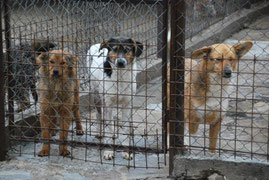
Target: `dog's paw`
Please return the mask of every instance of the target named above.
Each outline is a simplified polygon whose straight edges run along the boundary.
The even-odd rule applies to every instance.
[[[50,133],[51,136],[55,136],[57,132],[56,130],[51,130]]]
[[[104,159],[106,160],[110,160],[114,159],[114,152],[112,151],[105,151],[104,154]]]
[[[63,149],[61,150],[60,151],[60,155],[66,157],[64,156],[69,156],[70,155],[70,151],[67,149]]]
[[[48,156],[50,151],[47,149],[42,149],[38,154],[39,158],[40,157]]]
[[[84,135],[84,131],[81,129],[82,130],[78,129],[76,131],[76,135],[80,136]]]
[[[214,147],[213,149],[209,149],[209,152],[212,154],[216,154],[216,149]]]
[[[133,153],[123,152],[122,151],[122,155],[123,159],[130,160],[134,159],[133,158]]]
[[[95,138],[99,140],[101,140],[105,137],[103,136],[102,136],[98,134],[99,135],[95,135]]]

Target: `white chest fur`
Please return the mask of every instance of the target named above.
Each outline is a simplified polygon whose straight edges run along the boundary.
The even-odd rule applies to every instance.
[[[228,97],[231,92],[232,86],[231,87],[232,84],[230,79],[221,78],[216,75],[218,74],[210,74],[210,78],[209,89],[207,92],[206,96],[206,100],[204,104],[200,105],[194,105],[195,107],[197,116],[200,118],[202,124],[203,123],[205,118],[214,112],[216,113],[216,117],[217,119],[221,116],[225,115],[225,114],[228,109],[229,104]]]
[[[136,93],[136,63],[130,65],[125,69],[119,69],[113,68],[112,74],[111,77],[106,77],[105,79],[104,88],[105,92],[104,93],[106,98],[105,99],[108,106],[115,103],[123,105],[128,105],[132,99],[132,95]]]

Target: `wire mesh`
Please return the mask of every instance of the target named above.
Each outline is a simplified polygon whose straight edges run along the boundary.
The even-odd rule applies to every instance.
[[[5,103],[6,113],[5,123],[8,128],[8,139],[11,146],[9,155],[19,155],[47,156],[58,159],[60,154],[75,159],[93,162],[131,167],[159,168],[165,166],[165,147],[162,126],[164,119],[162,109],[162,98],[166,96],[162,94],[162,85],[160,76],[162,71],[162,59],[159,55],[166,49],[165,20],[163,16],[168,12],[163,1],[124,1],[120,2],[112,0],[108,1],[33,1],[26,0],[22,1],[4,1],[5,34],[3,42],[5,57],[5,85],[6,99]],[[112,93],[105,90],[99,93],[104,95],[104,101],[108,102],[110,96],[117,97],[128,97],[124,107],[117,99],[108,106],[101,104],[99,108],[93,99],[97,93],[93,91],[95,78],[93,72],[104,68],[95,67],[92,63],[96,57],[88,52],[91,47],[117,36],[130,38],[136,42],[141,42],[143,49],[142,55],[136,58],[136,62],[130,62],[131,66],[119,71],[124,71],[121,76],[131,76],[131,79],[103,79],[98,82],[107,86],[109,83],[118,87]],[[98,111],[100,107],[104,109],[113,109],[111,116],[106,117],[103,131],[110,127],[113,131],[100,138],[98,129],[105,117],[99,120]],[[124,122],[122,112],[130,111],[129,117]],[[112,151],[115,157],[108,161],[105,156]],[[108,55],[100,54],[99,58],[107,59]],[[56,76],[63,76],[62,80],[54,80]],[[118,90],[123,83],[127,89]],[[80,130],[79,118],[84,132]],[[113,74],[117,73],[117,69],[113,69]],[[131,90],[126,90],[131,86]]]
[[[168,90],[170,94],[169,110],[170,116],[169,120],[170,126],[170,149],[177,151],[183,150],[182,154],[192,157],[205,158],[220,158],[224,160],[249,161],[261,163],[268,163],[268,97],[268,32],[269,28],[265,19],[269,17],[262,8],[268,9],[268,1],[186,1],[172,1],[172,8],[176,7],[171,15],[172,20],[178,25],[171,28],[171,63],[169,77],[170,86]],[[195,26],[198,33],[191,37],[187,30]],[[189,15],[191,7],[195,12],[191,15],[203,21],[198,23]],[[204,8],[210,9],[210,13],[215,13],[212,17],[205,13]],[[184,112],[184,117],[176,118],[176,112]],[[199,31],[199,24],[206,24],[209,26]],[[182,49],[187,52],[185,56],[181,54]],[[176,158],[170,152],[170,160]],[[185,35],[185,40],[178,37]],[[181,124],[185,119],[185,127]],[[185,21],[180,23],[182,16]],[[221,18],[217,14],[223,14]],[[199,6],[203,8],[194,8]]]
[[[59,158],[58,146],[68,145],[72,159],[133,167],[159,168],[166,164],[166,131],[168,130],[170,141],[169,145],[171,167],[177,151],[200,157],[214,156],[232,160],[236,159],[268,162],[268,122],[269,118],[268,91],[268,25],[267,20],[268,1],[262,0],[235,1],[229,0],[208,1],[204,0],[195,1],[191,0],[170,1],[170,32],[168,32],[168,8],[165,1],[130,0],[124,1],[117,0],[98,1],[42,1],[5,1],[1,6],[5,26],[3,39],[5,82],[5,122],[8,129],[8,140],[12,146],[9,155],[23,155],[27,154],[37,156],[41,149],[43,143],[51,143],[49,158]],[[39,71],[40,65],[36,64],[36,58],[49,51],[48,56],[58,55],[65,60],[66,52],[76,56],[79,60],[75,66],[76,74],[70,81],[79,81],[79,100],[73,104],[80,109],[79,113],[84,135],[79,136],[78,117],[69,110],[61,114],[52,101],[46,102],[54,111],[49,119],[72,119],[69,128],[60,128],[60,121],[54,122],[50,128],[51,132],[56,132],[56,137],[45,138],[40,135],[45,128],[40,123],[40,116],[49,115],[42,113],[40,91],[50,91],[39,84],[45,76]],[[129,68],[131,79],[122,78],[126,74],[118,74],[122,79],[110,80],[94,80],[93,72],[105,68],[92,66],[92,62],[97,58],[106,59],[111,53],[105,55],[98,51],[94,55],[88,52],[92,46],[106,42],[110,37],[131,37],[134,42],[141,42],[143,46],[143,54],[137,58],[136,67]],[[108,101],[109,96],[117,96],[110,105],[93,100],[98,93]],[[70,87],[60,82],[57,96],[64,92],[68,94],[74,90],[65,90]],[[167,49],[166,45],[167,35],[170,42],[169,51],[170,65],[167,70]],[[128,97],[129,102],[123,106],[119,101],[118,97]],[[123,111],[131,111],[128,121],[124,121]],[[117,89],[109,93],[104,87],[108,84]],[[236,46],[248,40],[254,45],[248,49],[248,45]],[[244,47],[246,51],[239,59],[239,52],[243,51],[234,47]],[[111,151],[115,158],[111,161],[104,159],[104,154],[111,158]],[[100,86],[104,89],[96,93],[93,86]],[[108,110],[113,108],[112,115],[104,119]],[[117,48],[131,44],[115,44]],[[119,88],[128,83],[128,90]],[[98,108],[107,109],[98,115]],[[121,152],[127,152],[123,155],[127,160],[122,160]],[[113,130],[104,135],[108,127]],[[69,104],[61,101],[60,105],[65,106]],[[65,132],[68,132],[68,137],[62,137]],[[57,53],[51,51],[56,49],[61,51]],[[228,76],[230,67],[232,77]],[[55,66],[63,67],[63,63]],[[165,110],[169,109],[169,116]],[[169,118],[169,125],[165,123]],[[169,101],[166,100],[166,91]],[[94,85],[94,81],[100,82]],[[192,55],[196,51],[196,56]]]

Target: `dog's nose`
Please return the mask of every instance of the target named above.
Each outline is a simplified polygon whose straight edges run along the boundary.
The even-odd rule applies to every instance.
[[[59,77],[59,70],[53,70],[53,77]]]
[[[118,59],[117,61],[117,65],[116,63],[117,67],[122,68],[126,67],[125,66],[125,60],[123,59]]]
[[[232,72],[230,68],[228,67],[227,66],[224,70],[223,77],[226,78],[230,78],[232,74]]]
[[[58,70],[54,70],[53,73],[55,75],[59,75],[59,71]]]

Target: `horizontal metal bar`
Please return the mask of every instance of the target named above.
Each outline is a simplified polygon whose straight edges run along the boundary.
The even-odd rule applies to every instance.
[[[85,0],[83,1],[93,2],[91,1],[98,2],[113,3],[124,3],[128,2],[126,3],[139,4],[150,4],[163,3],[163,0]]]
[[[76,147],[82,147],[89,148],[91,147],[105,149],[109,148],[109,149],[113,148],[117,150],[118,151],[123,151],[127,149],[135,152],[157,153],[163,153],[164,151],[160,149],[151,148],[147,147],[132,146],[122,145],[110,144],[106,144],[98,142],[81,142],[69,140],[63,141],[56,139],[54,140],[50,140],[48,141],[52,144],[68,144],[69,146]],[[15,137],[10,137],[9,139],[10,141],[25,142],[45,143],[49,142],[47,141],[49,140],[45,140],[29,137],[25,138],[23,137],[13,138]]]

